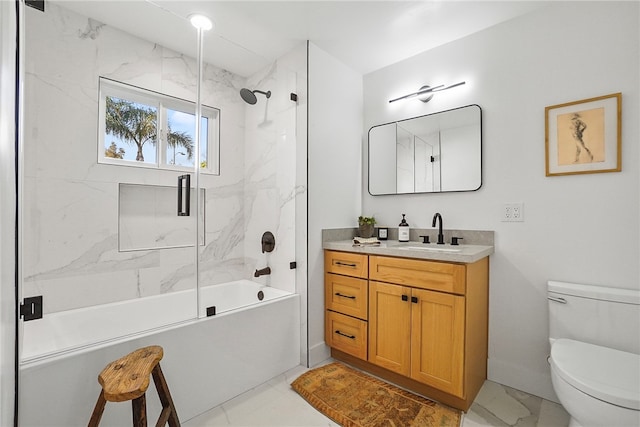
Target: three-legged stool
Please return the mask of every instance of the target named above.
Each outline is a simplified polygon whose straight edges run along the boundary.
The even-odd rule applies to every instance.
[[[88,425],[90,427],[98,426],[107,401],[116,402],[132,401],[133,427],[147,427],[146,401],[145,394],[149,384],[150,375],[152,376],[163,408],[156,426],[163,426],[168,422],[170,427],[180,427],[179,420],[167,385],[159,363],[163,356],[163,349],[159,346],[149,346],[137,350],[107,365],[98,376],[98,380],[102,388]]]

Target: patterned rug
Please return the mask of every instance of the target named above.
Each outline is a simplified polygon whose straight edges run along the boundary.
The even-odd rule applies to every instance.
[[[459,427],[461,418],[460,412],[424,398],[372,377],[336,362],[308,371],[296,379],[290,386],[318,410],[339,424],[344,427],[391,427],[418,426]]]

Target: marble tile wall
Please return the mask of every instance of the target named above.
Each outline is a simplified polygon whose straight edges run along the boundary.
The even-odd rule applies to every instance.
[[[97,164],[98,102],[98,77],[105,77],[177,97],[194,101],[197,76],[197,65],[194,59],[49,3],[45,13],[26,7],[25,79],[22,210],[22,275],[23,295],[43,295],[45,313],[54,312],[193,288],[197,285],[193,247],[122,252],[118,250],[118,191],[120,183],[175,187],[179,172]],[[205,190],[205,244],[199,251],[199,283],[206,286],[252,276],[254,269],[270,263],[274,272],[271,277],[261,279],[283,289],[295,290],[295,276],[289,269],[289,261],[295,260],[294,227],[295,199],[305,188],[296,184],[296,104],[288,100],[289,92],[295,92],[296,72],[278,62],[249,80],[205,63],[202,93],[203,104],[220,108],[220,175],[201,175],[200,184]],[[267,105],[262,98],[256,106],[245,106],[239,95],[239,89],[248,85],[269,87],[275,93]],[[260,252],[260,237],[268,228],[276,235],[277,250],[267,256]]]
[[[262,277],[258,281],[292,292],[296,291],[295,270],[290,268],[290,262],[296,261],[295,229],[296,197],[305,191],[304,185],[296,185],[296,149],[297,145],[296,124],[296,102],[290,99],[290,93],[297,93],[297,72],[285,63],[277,62],[253,76],[247,83],[250,88],[273,92],[269,99],[258,94],[258,103],[247,107],[245,118],[246,139],[245,158],[246,171],[244,212],[246,220],[246,232],[245,253],[247,257],[247,265],[253,264],[256,270],[268,265],[271,269],[271,275]],[[276,236],[276,246],[272,253],[262,253],[260,243],[262,234],[268,230]]]

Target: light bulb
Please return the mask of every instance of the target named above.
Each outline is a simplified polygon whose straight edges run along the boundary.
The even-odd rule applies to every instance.
[[[211,20],[207,17],[203,15],[199,14],[194,14],[189,17],[191,23],[195,28],[207,31],[213,28],[213,24]]]

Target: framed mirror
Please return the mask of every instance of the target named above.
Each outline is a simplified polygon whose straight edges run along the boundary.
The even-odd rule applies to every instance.
[[[371,127],[368,134],[368,190],[371,195],[379,195],[471,191],[478,190],[482,184],[482,131],[481,108],[474,104],[450,110]]]

